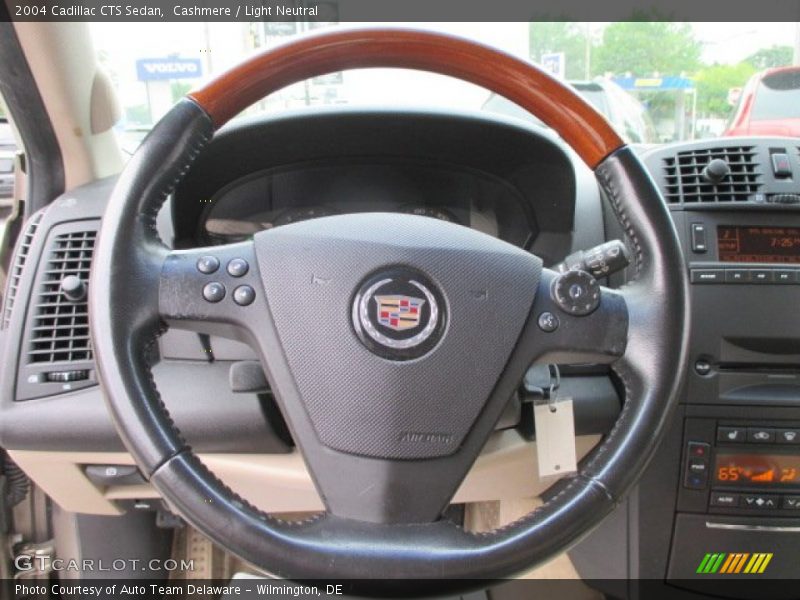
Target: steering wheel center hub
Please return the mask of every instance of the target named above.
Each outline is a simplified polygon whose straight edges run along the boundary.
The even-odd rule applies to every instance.
[[[322,218],[269,230],[254,236],[255,250],[276,338],[298,394],[319,440],[327,447],[346,453],[389,459],[414,459],[449,455],[455,452],[481,411],[503,369],[525,323],[536,294],[542,265],[539,258],[501,241],[460,226],[425,217],[392,214],[364,213]],[[465,361],[464,349],[468,348],[471,356]]]
[[[421,271],[404,267],[396,267],[380,271],[367,278],[356,293],[353,302],[352,319],[355,332],[364,345],[374,353],[390,360],[407,360],[420,357],[432,350],[443,336],[447,320],[447,311],[444,299],[437,286]]]

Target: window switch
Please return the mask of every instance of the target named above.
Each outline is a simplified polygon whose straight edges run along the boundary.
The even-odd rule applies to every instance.
[[[708,248],[707,243],[707,237],[705,224],[700,223],[693,223],[691,226],[691,243],[692,251],[696,253],[706,253]]]

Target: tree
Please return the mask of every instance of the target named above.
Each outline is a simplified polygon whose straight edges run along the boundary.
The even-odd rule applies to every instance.
[[[757,70],[761,70],[769,68],[791,65],[793,60],[793,48],[790,46],[785,46],[774,45],[769,48],[762,48],[744,60],[750,64]]]
[[[698,97],[698,113],[708,117],[727,118],[734,109],[728,102],[728,95],[731,88],[742,87],[757,69],[749,62],[745,61],[734,65],[716,64],[700,70],[695,77]]]
[[[536,22],[529,25],[530,56],[533,61],[539,63],[543,54],[561,52],[565,53],[565,74],[567,79],[585,79],[586,43],[592,44],[591,38],[587,40],[586,31],[580,24],[571,22]]]
[[[616,75],[630,73],[634,76],[643,77],[652,76],[655,72],[668,75],[678,75],[684,72],[693,72],[700,67],[702,45],[695,37],[690,24],[665,22],[637,21],[611,23],[603,32],[602,44],[596,48],[592,61],[592,71],[597,74],[612,73]]]

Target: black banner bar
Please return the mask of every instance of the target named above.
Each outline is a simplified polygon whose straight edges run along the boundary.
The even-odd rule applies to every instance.
[[[101,599],[105,600],[188,599],[205,600],[350,600],[370,589],[371,581],[313,581],[297,582],[275,579],[237,577],[231,580],[70,579],[33,580],[23,579],[1,581],[6,586],[2,597],[18,600],[37,600],[50,597],[65,600]],[[521,579],[489,583],[481,580],[441,581],[441,590],[459,590],[473,593],[472,598],[480,598],[475,592],[487,592],[486,599],[496,597],[505,600],[567,600],[590,597],[599,591],[621,600],[696,600],[702,597],[717,597],[748,600],[796,600],[800,580],[781,580],[753,576],[732,575],[728,576],[700,576],[691,580],[582,580],[577,579],[559,580]],[[414,581],[397,581],[397,597],[414,597]],[[451,591],[428,597],[449,600],[459,596]]]
[[[134,22],[224,21],[239,22],[265,21],[350,22],[463,22],[578,21],[585,22],[632,21],[751,21],[758,22],[781,21],[800,22],[800,0],[607,0],[603,2],[582,0],[122,0],[4,0],[8,12],[0,18],[15,21],[89,21]]]

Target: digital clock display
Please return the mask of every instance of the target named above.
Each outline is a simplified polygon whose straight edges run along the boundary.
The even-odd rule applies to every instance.
[[[718,254],[720,262],[761,263],[800,263],[800,228],[788,227],[758,227],[718,226],[717,235]]]
[[[717,453],[714,472],[714,480],[716,484],[725,485],[754,486],[800,486],[800,456],[796,455],[749,453],[731,453],[723,451]]]

